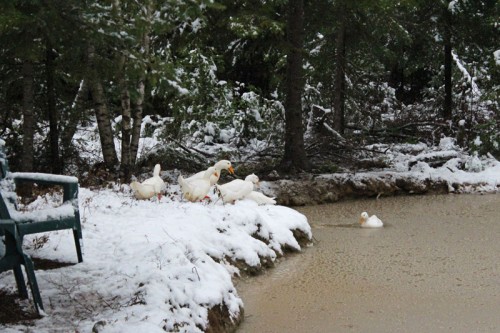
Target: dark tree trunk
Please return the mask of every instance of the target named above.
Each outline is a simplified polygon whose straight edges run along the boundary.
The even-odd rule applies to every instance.
[[[304,146],[301,99],[304,81],[303,76],[303,31],[304,15],[303,0],[290,0],[287,24],[287,40],[288,48],[287,55],[286,88],[285,113],[285,147],[284,156],[280,166],[281,169],[288,172],[292,172],[309,169],[309,165]]]
[[[443,33],[444,41],[444,77],[445,95],[443,109],[443,118],[447,120],[451,120],[452,116],[452,54],[451,27],[451,14],[446,7],[444,10],[444,35]]]
[[[33,106],[34,102],[33,79],[34,81],[34,67],[32,61],[24,61],[22,69],[23,83],[23,98],[22,103],[23,109],[23,149],[21,157],[21,171],[31,172],[34,171],[34,137],[35,123]]]
[[[52,170],[52,173],[58,174],[62,173],[59,152],[59,132],[58,128],[59,122],[59,117],[56,104],[54,73],[55,73],[54,60],[55,56],[50,42],[46,41],[46,73],[47,95],[47,108],[49,123],[49,130],[50,162]]]
[[[112,130],[111,121],[104,95],[104,90],[101,82],[97,80],[92,82],[90,87],[95,110],[103,156],[104,162],[107,167],[110,171],[114,172],[119,163],[118,162],[116,151],[114,143],[114,138]]]
[[[333,108],[334,110],[333,127],[338,133],[343,134],[345,127],[345,78],[346,58],[345,54],[346,26],[345,18],[346,14],[345,5],[342,1],[339,5],[339,25],[336,37],[336,42],[335,65],[336,63],[334,82]]]
[[[35,122],[33,105],[34,107],[34,93],[33,89],[34,73],[34,66],[32,62],[28,60],[25,60],[22,65],[23,89],[22,107],[23,119],[22,130],[23,128],[23,139],[20,170],[26,172],[34,172],[34,140]],[[27,183],[17,187],[17,190],[20,195],[24,197],[31,195],[32,185]]]

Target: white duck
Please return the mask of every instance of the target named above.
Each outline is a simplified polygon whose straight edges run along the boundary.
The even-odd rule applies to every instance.
[[[134,191],[134,195],[137,199],[141,200],[145,200],[149,199],[154,196],[155,192],[154,191],[154,187],[150,185],[144,185],[140,183],[137,181],[133,181],[130,185],[131,189]]]
[[[178,180],[182,192],[185,199],[192,202],[200,201],[204,199],[207,195],[211,187],[210,180],[212,176],[218,177],[218,173],[214,167],[209,167],[204,173],[202,178],[186,179],[183,178],[182,175],[179,175]]]
[[[361,225],[361,227],[376,228],[383,227],[383,222],[375,215],[369,216],[367,212],[363,212],[360,217],[359,222]]]
[[[245,198],[249,194],[253,191],[254,184],[258,183],[258,177],[252,174],[246,177],[245,180],[237,179],[225,184],[221,185],[215,185],[219,191],[224,203],[228,203],[229,202],[234,203],[236,200]]]
[[[234,170],[229,160],[222,160],[218,162],[213,166],[215,168],[217,172],[217,177],[214,173],[210,178],[210,182],[212,186],[213,185],[217,183],[220,177],[222,169],[223,170],[227,170],[230,174],[234,174]],[[184,180],[191,181],[195,179],[202,179],[204,175],[205,171],[201,171]]]
[[[134,194],[137,199],[149,199],[155,195],[157,195],[158,199],[161,199],[162,194],[161,193],[165,187],[165,184],[163,180],[159,175],[161,170],[160,164],[156,164],[153,173],[153,177],[147,179],[141,183],[135,181],[130,184],[130,187],[134,190]]]
[[[251,192],[244,198],[252,200],[256,202],[260,205],[269,204],[274,205],[276,204],[276,200],[267,196],[260,192],[254,191]]]
[[[258,203],[259,205],[264,204],[272,204],[272,205],[276,204],[276,200],[273,198],[268,197],[262,193],[256,191],[252,191],[244,197],[247,199],[249,199],[254,201]],[[250,174],[252,175],[248,175],[245,179],[246,181],[250,181],[254,184],[254,188],[259,186],[259,177],[254,174]]]

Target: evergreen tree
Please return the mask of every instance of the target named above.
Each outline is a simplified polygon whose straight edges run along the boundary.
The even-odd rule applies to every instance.
[[[285,107],[285,142],[284,155],[281,164],[281,168],[289,172],[304,170],[308,170],[310,166],[305,152],[303,132],[303,114],[301,98],[304,84],[303,71],[303,42],[304,30],[303,32],[304,13],[303,0],[290,0],[287,19],[287,33],[286,38],[288,43],[287,48],[286,94]]]

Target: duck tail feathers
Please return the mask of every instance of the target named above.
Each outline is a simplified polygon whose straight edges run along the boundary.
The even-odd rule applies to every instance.
[[[154,176],[156,177],[160,175],[161,168],[160,164],[156,164],[154,168],[153,175]]]

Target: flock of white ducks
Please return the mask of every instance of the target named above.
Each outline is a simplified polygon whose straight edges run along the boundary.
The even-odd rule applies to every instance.
[[[216,184],[219,180],[222,170],[226,170],[231,174],[235,173],[230,161],[226,160],[221,160],[214,165],[187,178],[180,175],[177,180],[184,198],[185,199],[192,202],[198,202],[208,198],[208,194],[213,185],[224,203],[233,203],[237,200],[247,199],[252,200],[260,204],[276,204],[276,200],[254,190],[259,186],[259,178],[254,174],[248,175],[245,180],[237,179],[222,185]],[[161,167],[158,163],[155,167],[152,178],[147,179],[141,183],[135,181],[130,184],[136,198],[143,200],[150,199],[156,195],[161,200],[161,192],[165,189],[165,184],[160,176]]]
[[[179,175],[178,180],[183,196],[187,200],[193,202],[198,202],[208,198],[208,194],[213,185],[224,203],[233,203],[237,200],[247,199],[255,201],[260,205],[267,204],[274,205],[277,201],[255,190],[259,187],[259,178],[254,174],[248,175],[244,180],[240,179],[236,179],[221,185],[217,184],[221,174],[222,170],[226,170],[231,174],[235,173],[230,161],[226,160],[221,160],[214,165],[187,178]],[[160,175],[161,168],[160,164],[156,164],[153,171],[153,177],[147,179],[140,183],[134,180],[130,185],[137,199],[146,200],[156,196],[161,200],[162,192],[165,188],[165,184]],[[360,216],[359,220],[360,226],[366,228],[378,228],[383,227],[383,222],[375,215],[369,216],[367,212],[363,212]]]

